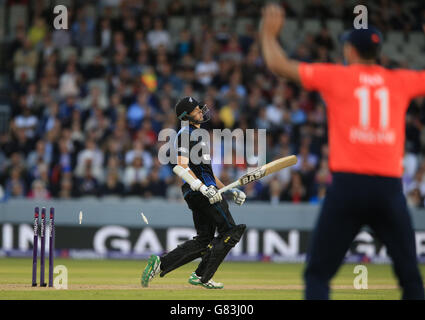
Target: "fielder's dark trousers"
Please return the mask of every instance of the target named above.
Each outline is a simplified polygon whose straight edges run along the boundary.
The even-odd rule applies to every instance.
[[[197,234],[193,240],[189,240],[169,253],[161,257],[161,268],[165,269],[184,256],[201,249],[202,253],[197,257],[202,257],[207,247],[213,239],[217,229],[218,237],[235,226],[234,220],[230,213],[227,201],[223,198],[221,202],[214,204],[210,204],[208,199],[199,192],[189,192],[184,198],[192,212],[193,220]],[[195,272],[198,276],[202,276],[207,264],[203,258]]]
[[[386,247],[387,251],[393,262],[393,268],[402,289],[402,299],[424,299],[424,290],[421,276],[418,268],[415,244],[415,237],[405,198],[402,191],[401,179],[353,174],[347,173],[334,173],[332,183],[327,192],[309,247],[304,275],[306,299],[329,299],[329,283],[342,263],[351,243],[360,230],[362,226],[367,225],[372,228],[376,237],[380,239]]]

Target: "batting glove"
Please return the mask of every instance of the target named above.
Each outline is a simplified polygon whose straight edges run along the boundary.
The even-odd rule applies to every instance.
[[[231,191],[233,195],[233,199],[234,201],[237,205],[241,205],[245,202],[246,198],[246,194],[242,191],[236,188],[232,188]]]
[[[199,190],[203,195],[209,199],[210,204],[213,204],[222,201],[222,197],[220,193],[218,193],[218,189],[214,186],[212,185],[208,187],[207,188],[204,184]]]

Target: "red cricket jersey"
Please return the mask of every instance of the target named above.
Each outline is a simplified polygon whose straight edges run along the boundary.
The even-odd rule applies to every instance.
[[[329,164],[331,171],[349,172],[353,173],[394,177],[401,177],[403,170],[403,158],[405,139],[405,116],[410,100],[415,97],[425,95],[425,71],[397,70],[390,70],[377,65],[369,65],[355,64],[348,66],[332,64],[312,63],[300,63],[299,69],[302,85],[308,90],[314,90],[319,92],[326,103],[328,120],[329,136]]]

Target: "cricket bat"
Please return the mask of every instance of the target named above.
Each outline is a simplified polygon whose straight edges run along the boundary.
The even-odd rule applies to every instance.
[[[266,176],[276,172],[287,167],[297,164],[297,157],[294,155],[290,155],[292,156],[283,157],[266,164],[242,176],[237,180],[230,184],[218,190],[219,193],[223,193],[231,189],[236,187],[245,185],[249,183],[260,179]]]

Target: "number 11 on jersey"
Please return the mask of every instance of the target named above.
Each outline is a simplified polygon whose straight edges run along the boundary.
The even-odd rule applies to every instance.
[[[369,128],[370,124],[370,115],[371,93],[371,88],[364,86],[356,89],[354,94],[359,100],[359,125],[364,129]],[[382,87],[374,91],[373,97],[378,100],[379,104],[379,112],[380,116],[379,121],[380,129],[383,130],[387,129],[389,125],[390,114],[389,111],[389,93],[387,87]]]

